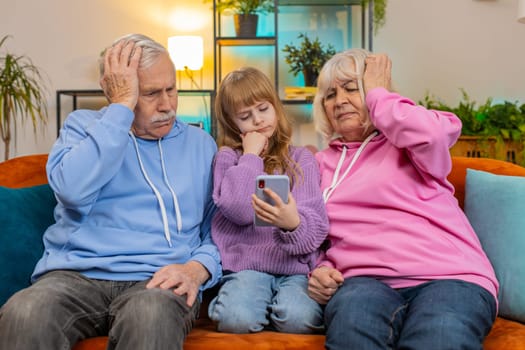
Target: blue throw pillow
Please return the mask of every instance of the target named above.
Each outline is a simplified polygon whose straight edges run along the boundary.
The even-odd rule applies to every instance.
[[[477,170],[467,169],[465,192],[465,212],[477,234],[486,253],[494,268],[500,285],[499,296],[499,315],[509,319],[525,322],[525,191],[525,177],[498,175]]]
[[[36,263],[42,255],[43,249],[42,236],[47,227],[54,223],[53,211],[57,200],[48,184],[38,186],[16,189],[0,187],[0,306],[4,304],[12,294],[30,285],[30,277]]]

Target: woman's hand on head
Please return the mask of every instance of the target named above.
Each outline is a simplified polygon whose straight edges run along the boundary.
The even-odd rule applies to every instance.
[[[281,199],[275,192],[268,188],[264,188],[264,192],[276,203],[273,206],[259,198],[254,193],[252,196],[252,206],[258,218],[270,223],[275,226],[287,231],[293,231],[300,225],[300,219],[297,208],[295,199],[291,193],[288,194],[288,203],[284,203]]]
[[[243,148],[243,154],[251,153],[259,156],[265,152],[268,146],[268,138],[264,135],[256,131],[248,132],[241,135],[242,142]]]
[[[366,66],[363,79],[365,93],[367,93],[374,88],[378,87],[382,87],[390,91],[391,89],[391,70],[392,66],[390,58],[385,54],[372,54],[366,58]]]
[[[309,296],[321,305],[327,304],[333,295],[342,284],[344,281],[343,275],[337,270],[333,268],[325,266],[321,266],[313,270],[308,281],[308,292]]]

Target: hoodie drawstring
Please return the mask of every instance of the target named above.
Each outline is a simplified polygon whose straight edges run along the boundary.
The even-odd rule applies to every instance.
[[[169,182],[167,175],[166,169],[165,168],[165,164],[161,142],[161,139],[159,139],[158,142],[159,151],[160,155],[164,181],[166,185],[170,191],[172,195],[175,210],[176,214],[177,228],[178,234],[180,234],[182,229],[182,221],[180,209],[177,197],[172,187]]]
[[[166,208],[164,202],[160,193],[150,179],[145,169],[141,158],[137,141],[133,133],[130,130],[129,134],[133,141],[139,164],[142,173],[146,181],[150,187],[153,191],[156,197],[160,207],[164,230],[164,234],[169,246],[172,247],[171,238],[168,221]],[[161,140],[159,138],[158,144],[164,181],[171,193],[173,200],[176,214],[177,228],[179,235],[182,229],[182,222],[180,210],[177,198],[174,192],[167,179],[167,173],[166,173],[161,144]]]
[[[346,145],[343,145],[343,151],[341,155],[335,171],[333,176],[331,185],[323,190],[323,197],[325,204],[336,188],[343,180],[347,175],[363,151],[366,146],[371,140],[374,136],[378,135],[378,131],[373,131],[362,143],[353,157],[350,163],[341,177],[339,179],[339,174],[342,167],[343,162],[346,156],[347,149]]]

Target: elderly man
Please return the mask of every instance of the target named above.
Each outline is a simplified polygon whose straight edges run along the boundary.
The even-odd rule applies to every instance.
[[[219,254],[210,237],[210,222],[215,208],[211,197],[212,183],[211,168],[216,146],[210,135],[198,128],[186,125],[176,119],[177,95],[175,69],[165,48],[148,37],[132,34],[121,38],[105,50],[101,58],[101,85],[110,104],[99,111],[77,110],[68,117],[50,153],[47,168],[49,181],[58,201],[55,211],[56,223],[48,228],[44,235],[45,250],[33,273],[33,285],[15,294],[0,311],[0,349],[69,349],[80,339],[109,334],[109,349],[182,349],[183,341],[198,313],[200,292],[216,283],[221,273]]]

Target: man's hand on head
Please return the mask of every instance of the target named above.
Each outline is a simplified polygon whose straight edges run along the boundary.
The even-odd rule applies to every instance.
[[[137,104],[139,93],[138,67],[142,52],[142,48],[136,46],[132,41],[120,41],[115,45],[107,49],[104,58],[104,73],[100,80],[100,84],[106,96],[110,103],[117,103],[122,104],[133,110]]]

